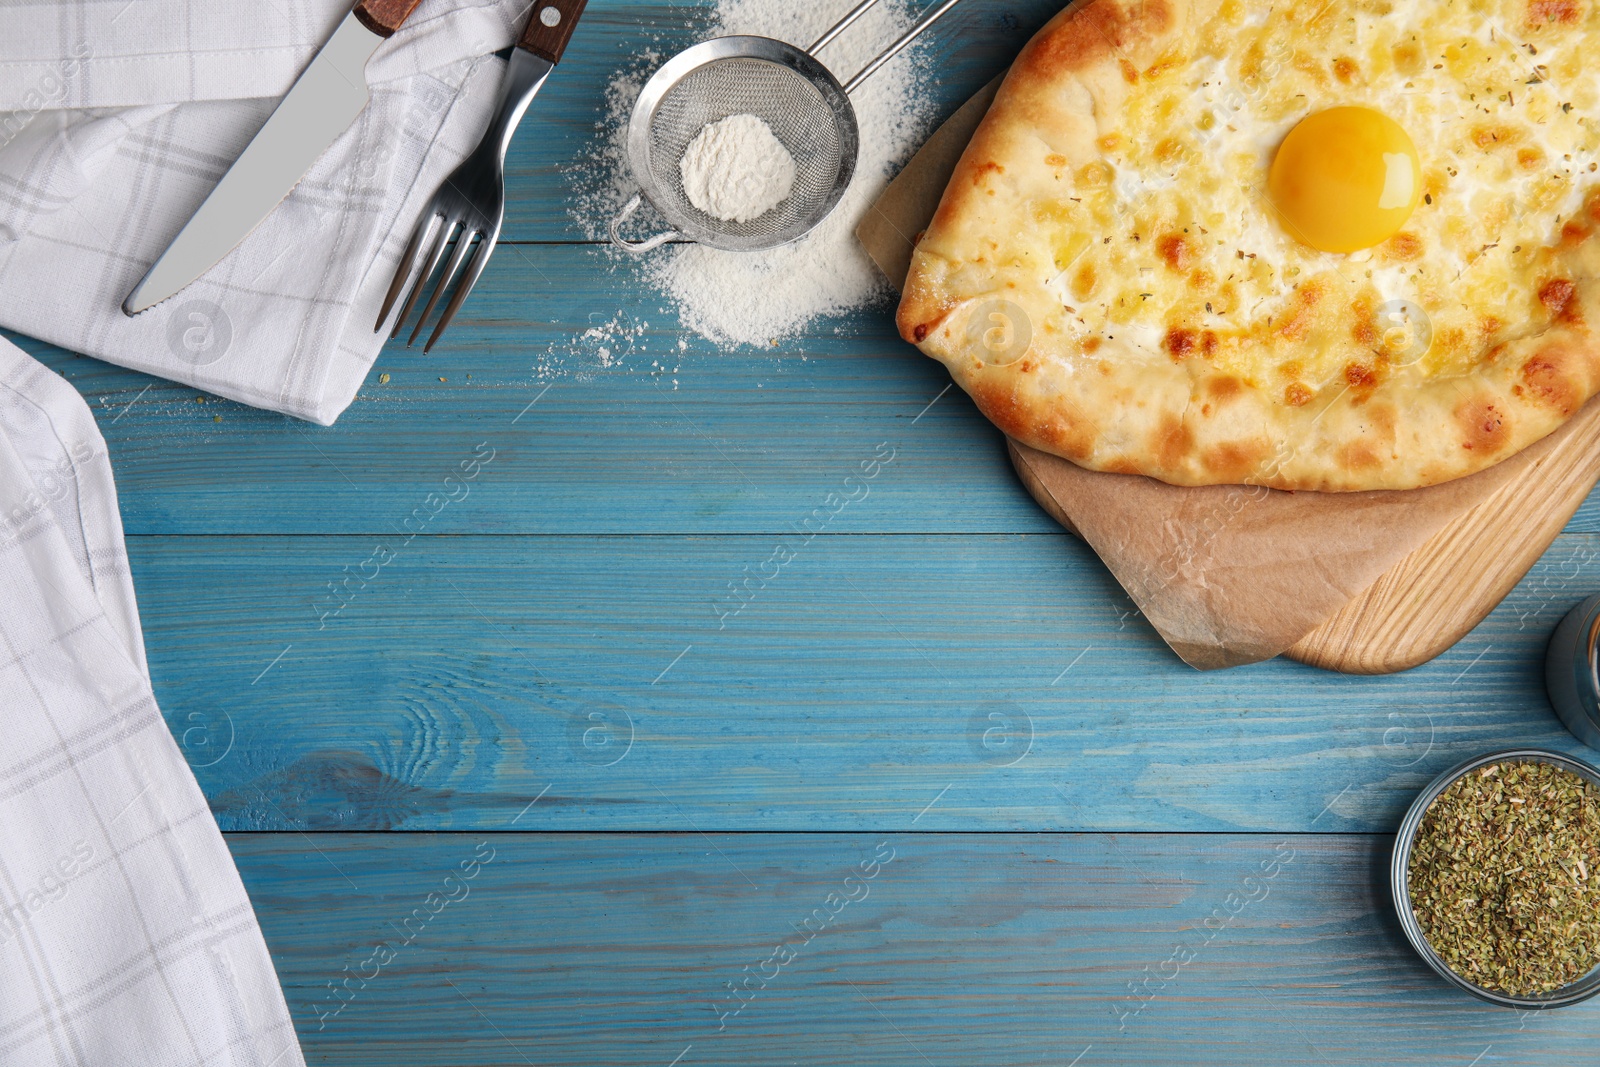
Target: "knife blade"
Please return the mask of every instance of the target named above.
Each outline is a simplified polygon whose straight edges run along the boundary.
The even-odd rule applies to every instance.
[[[361,0],[340,24],[241,155],[123,303],[124,314],[134,315],[168,298],[189,285],[238,245],[291,191],[318,157],[354,122],[369,100],[365,66],[376,49],[402,25],[421,0]]]

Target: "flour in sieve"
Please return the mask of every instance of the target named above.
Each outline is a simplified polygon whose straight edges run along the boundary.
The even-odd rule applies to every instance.
[[[789,197],[798,171],[794,159],[763,119],[751,114],[738,114],[708,125],[687,145],[679,164],[686,195],[694,206],[720,220],[746,222],[759,218]]]
[[[640,261],[617,257],[618,269],[637,273],[643,282],[667,298],[684,326],[724,347],[763,345],[796,335],[813,322],[887,299],[893,291],[857,243],[853,230],[897,170],[923,141],[934,118],[921,42],[893,59],[851,95],[860,128],[860,153],[854,181],[833,213],[809,235],[790,245],[762,252],[724,252],[697,245],[668,245]],[[603,240],[605,223],[635,188],[624,150],[626,123],[641,86],[663,59],[653,56],[615,76],[609,87],[598,141],[574,177],[578,188],[573,217],[591,238]],[[708,36],[755,33],[806,47],[853,6],[857,0],[830,0],[801,6],[779,0],[720,0]],[[818,55],[841,81],[847,80],[914,23],[907,0],[884,0]]]

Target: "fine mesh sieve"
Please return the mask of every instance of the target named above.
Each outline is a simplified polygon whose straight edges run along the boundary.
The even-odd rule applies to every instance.
[[[724,36],[684,50],[663,66],[642,89],[628,127],[627,153],[640,188],[610,223],[611,240],[630,252],[641,255],[675,239],[684,238],[724,250],[749,251],[771,248],[794,241],[818,225],[836,206],[853,177],[859,150],[859,130],[849,94],[960,0],[946,0],[843,86],[813,55],[879,1],[864,0],[807,50],[761,36]],[[792,192],[782,203],[755,219],[740,223],[721,219],[695,208],[684,189],[680,165],[688,145],[710,124],[741,114],[752,114],[764,121],[795,161],[797,173]],[[642,241],[624,239],[620,230],[647,198],[672,228]]]

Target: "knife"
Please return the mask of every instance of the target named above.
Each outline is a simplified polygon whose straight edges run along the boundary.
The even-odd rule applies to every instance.
[[[316,159],[350,126],[369,101],[365,67],[375,50],[403,24],[421,0],[361,0],[343,20],[264,125],[192,217],[123,303],[124,314],[134,315],[162,301],[189,285],[242,241],[293,189]]]

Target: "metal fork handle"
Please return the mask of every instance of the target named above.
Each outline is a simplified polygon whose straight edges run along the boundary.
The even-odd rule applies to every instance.
[[[502,84],[494,115],[476,151],[492,151],[502,165],[514,133],[532,101],[553,68],[553,64],[544,58],[519,48],[513,51]]]
[[[636,256],[642,256],[682,236],[678,231],[668,230],[641,241],[630,241],[622,236],[621,227],[638,211],[643,201],[643,192],[636,192],[616,215],[610,221],[608,229],[611,240],[615,245]]]
[[[897,41],[871,61],[843,86],[846,94],[851,93],[875,73],[886,63],[906,48],[957,4],[960,0],[947,0],[929,14]],[[857,17],[875,0],[861,5],[847,17],[846,25]]]

